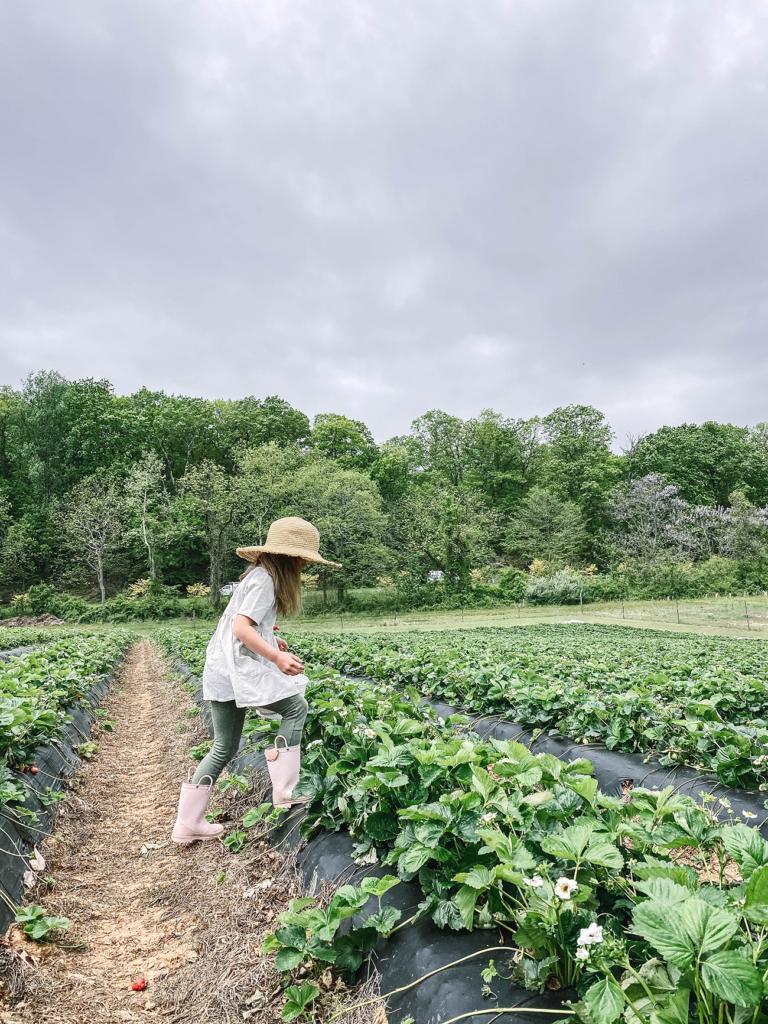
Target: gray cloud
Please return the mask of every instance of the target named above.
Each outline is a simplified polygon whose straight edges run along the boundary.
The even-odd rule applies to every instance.
[[[309,413],[336,410],[365,419],[379,439],[405,431],[412,417],[436,406],[466,417],[489,405],[508,415],[533,415],[570,402],[591,402],[605,411],[620,437],[667,423],[714,418],[743,423],[766,419],[768,288],[768,10],[757,0],[625,0],[469,0],[323,0],[184,0],[38,1],[0,8],[0,290],[0,370],[12,385],[31,369],[55,367],[69,376],[109,376],[120,393],[147,386],[214,397],[277,393]]]

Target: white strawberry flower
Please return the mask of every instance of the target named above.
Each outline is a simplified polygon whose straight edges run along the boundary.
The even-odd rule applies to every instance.
[[[366,737],[370,738],[374,738],[376,734],[371,728],[366,728],[364,731]]]
[[[494,821],[497,816],[496,812],[487,812],[480,816],[480,824],[489,824]]]
[[[580,946],[576,951],[575,956],[577,960],[587,960],[589,956],[589,952],[585,946]]]
[[[544,882],[540,875],[535,875],[530,878],[526,877],[525,876],[523,880],[525,884],[533,888],[537,888],[543,886]]]
[[[577,944],[581,946],[602,943],[603,939],[603,930],[601,926],[597,925],[597,922],[592,922],[588,927],[580,930],[580,934],[577,940]]]
[[[561,900],[570,900],[572,891],[573,892],[578,889],[578,885],[575,881],[565,877],[560,877],[555,886],[555,893]]]

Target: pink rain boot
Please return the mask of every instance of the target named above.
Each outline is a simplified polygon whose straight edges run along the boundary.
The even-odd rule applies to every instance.
[[[198,840],[204,841],[215,838],[223,832],[223,825],[206,822],[205,816],[214,781],[208,776],[202,776],[211,780],[208,785],[192,783],[189,779],[191,768],[188,773],[188,780],[182,783],[177,819],[172,832],[172,839],[175,843],[188,844]]]
[[[309,797],[292,798],[292,792],[299,779],[300,767],[300,743],[289,747],[283,736],[276,736],[274,747],[265,751],[267,766],[272,783],[272,801],[275,808],[287,809],[294,805],[308,803]],[[276,741],[282,737],[285,746],[279,748]]]

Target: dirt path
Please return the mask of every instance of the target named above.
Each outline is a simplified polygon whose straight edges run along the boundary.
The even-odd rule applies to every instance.
[[[23,941],[16,930],[12,935],[13,949],[5,951],[7,1001],[0,1003],[1,1021],[46,1024],[99,1024],[163,1019],[173,1021],[278,1021],[282,1000],[279,978],[268,960],[260,957],[259,940],[264,928],[298,891],[291,859],[278,857],[258,839],[244,854],[232,855],[217,841],[180,848],[169,842],[180,781],[191,761],[187,750],[202,738],[192,702],[150,642],[145,640],[132,648],[105,703],[115,723],[113,733],[97,730],[98,754],[76,774],[71,798],[62,805],[54,837],[43,850],[56,887],[32,895],[50,913],[70,917],[71,925],[60,945],[42,946]],[[132,992],[131,983],[140,976],[147,980],[146,992]],[[242,812],[231,799],[231,816]]]

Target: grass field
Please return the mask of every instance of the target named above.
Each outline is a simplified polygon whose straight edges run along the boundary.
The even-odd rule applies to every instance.
[[[291,622],[291,631],[379,630],[387,628],[435,630],[456,628],[462,626],[504,626],[530,623],[559,622],[576,619],[591,623],[618,622],[631,626],[715,635],[736,636],[746,635],[768,640],[768,597],[732,598],[727,597],[681,601],[634,601],[597,603],[580,606],[513,606],[495,609],[467,609],[463,611],[421,611],[383,616],[363,614],[352,615],[335,612],[324,616],[299,617]]]
[[[618,622],[630,626],[714,635],[750,637],[768,639],[768,597],[732,598],[725,597],[675,602],[667,600],[614,602],[561,606],[513,606],[492,609],[438,610],[417,611],[385,615],[368,613],[354,615],[333,611],[326,615],[299,616],[289,622],[291,631],[378,631],[385,629],[439,630],[466,627],[498,626],[579,620],[592,623]],[[213,620],[180,618],[121,624],[105,624],[71,625],[70,629],[98,632],[124,628],[143,635],[151,635],[159,626],[191,629],[209,633],[215,624]],[[0,651],[4,647],[0,630]]]

